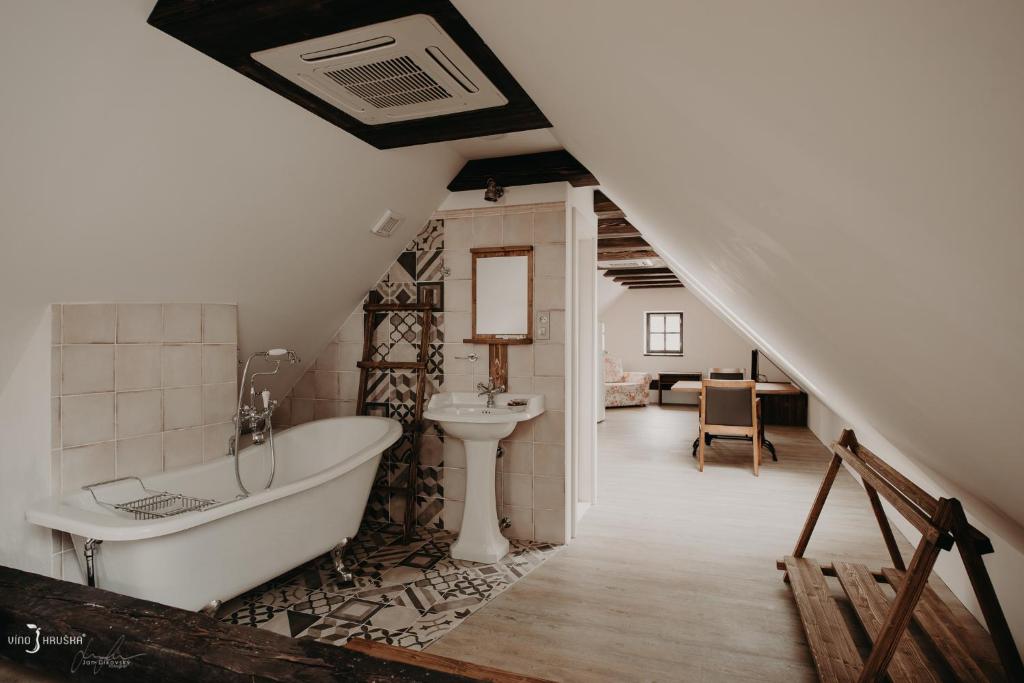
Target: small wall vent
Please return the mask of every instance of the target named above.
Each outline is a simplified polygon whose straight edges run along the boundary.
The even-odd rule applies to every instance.
[[[616,268],[643,267],[650,267],[656,265],[654,260],[648,259],[632,259],[630,260],[618,260],[613,262]],[[598,261],[603,262],[599,257]]]
[[[370,231],[374,234],[381,237],[390,237],[402,222],[403,218],[389,210],[387,210],[373,227]]]
[[[508,101],[430,16],[420,14],[254,53],[253,59],[364,123],[374,125],[505,105]]]

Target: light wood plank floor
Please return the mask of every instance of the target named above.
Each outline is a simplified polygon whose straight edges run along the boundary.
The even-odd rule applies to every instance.
[[[689,449],[697,430],[695,410],[686,406],[608,409],[606,421],[599,426],[599,499],[582,520],[577,538],[557,555],[431,647],[429,652],[564,681],[796,681],[816,679],[792,598],[774,562],[792,550],[829,459],[828,450],[805,428],[769,428],[768,435],[778,448],[779,462],[764,461],[759,478],[752,475],[750,443],[718,441],[707,451],[705,473],[699,473]],[[874,567],[888,564],[886,552],[863,490],[845,471],[841,471],[807,553],[811,558],[860,560]],[[900,538],[907,558],[912,549]]]

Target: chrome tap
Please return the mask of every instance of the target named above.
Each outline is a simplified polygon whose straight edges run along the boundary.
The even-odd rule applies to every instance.
[[[494,397],[496,394],[504,392],[507,388],[503,385],[499,386],[495,386],[493,379],[490,379],[488,384],[478,383],[477,388],[478,392],[478,396],[487,396],[487,402],[486,407],[491,408],[495,407]]]

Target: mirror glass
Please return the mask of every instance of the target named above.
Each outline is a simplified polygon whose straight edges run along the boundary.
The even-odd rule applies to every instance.
[[[498,253],[493,255],[475,254],[474,283],[474,337],[492,337],[507,338],[526,337],[530,332],[530,255],[506,255]]]

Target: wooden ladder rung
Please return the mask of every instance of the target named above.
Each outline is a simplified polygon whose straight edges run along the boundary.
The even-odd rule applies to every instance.
[[[357,361],[357,367],[361,369],[413,369],[417,370],[426,368],[426,363],[422,363],[417,361],[407,361],[403,362],[395,361]]]
[[[842,681],[857,682],[863,663],[850,634],[844,619],[831,595],[828,584],[817,563],[812,560],[787,556],[784,561],[799,614],[818,674],[821,681]]]
[[[958,620],[949,607],[931,588],[926,586],[914,612],[914,620],[934,645],[934,649],[940,654],[959,681],[981,682],[990,680],[974,658],[965,647],[963,635],[957,632],[953,626]],[[882,573],[895,590],[899,590],[903,583],[905,572],[890,568],[883,568]]]
[[[364,312],[398,312],[421,311],[429,311],[435,308],[434,303],[411,303],[407,304],[389,303],[368,303],[363,306]]]
[[[870,570],[864,565],[836,561],[834,565],[837,578],[850,600],[856,614],[872,642],[876,642],[891,609],[891,601],[883,592],[881,587]],[[924,654],[909,634],[905,632],[886,672],[893,683],[924,681],[933,681],[937,683],[941,680],[935,672],[931,670]]]

